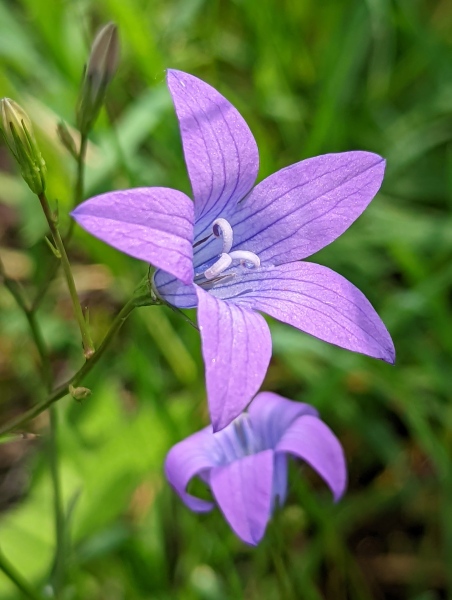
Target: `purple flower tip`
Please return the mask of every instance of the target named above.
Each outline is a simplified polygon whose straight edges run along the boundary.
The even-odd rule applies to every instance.
[[[199,499],[187,492],[187,487],[192,478],[197,476],[210,486],[214,499],[234,532],[246,543],[256,546],[262,538],[274,507],[284,503],[287,495],[287,460],[289,454],[302,459],[319,474],[330,488],[335,501],[339,500],[346,488],[347,474],[344,453],[339,441],[332,432],[320,419],[316,410],[309,405],[291,401],[270,392],[264,392],[257,395],[247,411],[220,432],[214,434],[211,427],[206,428],[178,443],[169,451],[165,463],[165,473],[169,482],[187,506],[193,511],[204,512],[212,510],[214,503]]]

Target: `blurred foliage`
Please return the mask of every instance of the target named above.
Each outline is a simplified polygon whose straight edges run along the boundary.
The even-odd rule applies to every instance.
[[[225,599],[431,600],[452,597],[452,416],[451,391],[452,337],[451,294],[452,270],[452,5],[449,0],[246,0],[0,0],[0,93],[22,104],[33,119],[48,168],[49,196],[58,199],[63,227],[67,225],[74,165],[55,134],[59,119],[75,125],[74,107],[90,42],[98,26],[113,19],[119,26],[123,58],[88,149],[87,194],[140,185],[169,186],[190,192],[177,125],[164,80],[164,68],[180,68],[205,79],[231,100],[248,121],[261,151],[260,179],[282,167],[317,153],[362,149],[378,152],[388,159],[387,177],[377,198],[348,232],[314,258],[353,281],[373,303],[394,337],[398,358],[395,368],[332,346],[271,321],[275,352],[264,388],[315,405],[345,445],[350,473],[349,492],[340,505],[333,505],[326,489],[307,468],[293,464],[288,503],[273,521],[261,546],[251,550],[237,539],[217,511],[201,516],[190,513],[164,482],[161,465],[169,446],[207,423],[200,344],[196,330],[168,308],[150,307],[135,312],[87,382],[94,394],[82,404],[66,398],[57,404],[62,424],[59,440],[65,501],[72,509],[68,599]],[[0,445],[0,545],[19,570],[38,587],[46,580],[53,556],[52,504],[45,441],[46,417],[42,416],[29,427],[37,436]],[[5,148],[0,148],[0,253],[9,273],[31,288],[43,281],[49,251],[43,240],[47,227],[34,196],[20,180]],[[89,307],[93,335],[98,343],[115,314],[148,268],[108,247],[77,229],[70,253],[83,303]],[[25,321],[5,288],[0,288],[0,412],[2,422],[38,401],[35,354]],[[54,281],[39,312],[58,380],[63,380],[80,366],[82,358],[78,334],[62,280]],[[0,572],[0,598],[11,600],[20,598]]]

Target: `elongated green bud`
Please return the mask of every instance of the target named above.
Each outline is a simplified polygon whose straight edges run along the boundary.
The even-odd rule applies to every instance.
[[[0,102],[1,106],[1,130],[4,138],[11,152],[17,161],[23,178],[34,193],[38,195],[42,194],[45,190],[46,184],[45,179],[46,171],[46,167],[35,138],[31,122],[27,114],[17,103],[12,100],[4,97]]]
[[[77,125],[82,134],[86,134],[89,130],[97,117],[105,98],[106,89],[113,77],[117,69],[119,61],[119,46],[118,31],[115,23],[108,23],[97,33],[92,46],[82,86],[77,109]]]

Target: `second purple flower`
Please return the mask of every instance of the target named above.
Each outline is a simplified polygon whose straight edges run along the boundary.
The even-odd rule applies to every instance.
[[[213,509],[213,503],[194,496],[186,490],[192,479],[198,477],[210,486],[214,498],[234,532],[248,544],[256,545],[263,537],[267,524],[276,505],[282,506],[285,502],[287,493],[288,456],[293,456],[302,459],[316,471],[331,489],[335,501],[339,500],[345,491],[347,474],[344,452],[338,439],[320,418],[315,408],[307,404],[292,401],[270,392],[261,392],[251,403],[248,412],[241,415],[219,433],[213,433],[210,426],[190,436],[171,448],[165,462],[165,473],[168,480],[187,506],[195,512],[207,512]]]
[[[275,173],[253,188],[257,176],[259,161],[256,143],[246,123],[236,109],[212,87],[195,77],[179,71],[168,70],[167,81],[179,121],[185,157],[193,191],[194,202],[183,193],[169,188],[140,188],[106,193],[84,202],[73,213],[73,217],[88,231],[116,248],[156,266],[154,285],[157,294],[168,303],[181,308],[198,307],[198,319],[206,368],[206,385],[212,425],[215,431],[224,428],[246,407],[261,385],[271,357],[271,339],[269,329],[260,311],[330,343],[392,363],[395,356],[392,340],[383,323],[365,296],[342,276],[321,265],[299,261],[315,253],[341,235],[363,211],[378,191],[383,178],[385,162],[379,155],[360,151],[324,155],[302,161]]]

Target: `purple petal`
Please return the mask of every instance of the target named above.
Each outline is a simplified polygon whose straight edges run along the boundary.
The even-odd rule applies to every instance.
[[[154,187],[152,188],[139,188],[102,194],[84,202],[72,212],[73,218],[87,231],[110,245],[134,257],[145,261],[167,271],[187,284],[193,281],[193,202],[183,193],[173,189]]]
[[[226,426],[243,411],[259,388],[265,376],[271,356],[271,339],[268,326],[262,316],[247,309],[218,299],[197,286],[198,304],[198,320],[201,334],[202,348],[206,371],[206,383],[209,408],[214,431],[218,431]]]
[[[344,232],[364,210],[381,187],[386,162],[377,154],[356,151],[319,156],[302,161],[275,173],[257,185],[248,198],[241,204],[231,220],[234,231],[234,249],[248,250],[258,254],[262,263],[281,264],[307,257],[329,244]]]
[[[248,413],[252,422],[252,427],[261,441],[263,447],[270,448],[274,448],[290,424],[299,417],[306,414],[317,416],[318,412],[315,408],[307,404],[299,402],[291,401],[277,394],[270,392],[262,392],[257,395],[249,406]]]
[[[221,451],[219,456],[217,446],[210,426],[194,434],[172,447],[167,456],[165,462],[165,474],[169,482],[174,488],[186,505],[192,510],[198,512],[205,512],[209,511],[213,508],[214,504],[198,498],[186,492],[186,488],[190,480],[197,475],[203,476],[210,469],[221,463]]]
[[[395,350],[388,331],[372,306],[363,294],[352,284],[340,275],[325,267],[313,263],[295,262],[276,267],[264,268],[250,270],[246,275],[238,276],[214,288],[213,293],[247,307],[262,311],[283,322],[287,323],[323,340],[349,350],[365,354],[394,364]]]
[[[163,299],[166,303],[179,308],[193,308],[197,306],[197,301],[196,288],[194,284],[186,285],[172,275],[160,269],[159,269],[154,272],[153,281],[154,287],[159,297]]]
[[[340,442],[329,428],[317,417],[306,415],[294,421],[289,427],[275,448],[276,453],[285,452],[295,455],[309,464],[324,480],[331,490],[335,501],[339,500],[346,488],[347,472],[344,453]]]
[[[175,70],[168,70],[167,81],[180,125],[184,153],[195,200],[195,219],[198,224],[196,234],[200,234],[207,227],[211,226],[212,221],[220,215],[230,201],[234,204],[246,195],[252,187],[257,176],[259,161],[257,146],[251,131],[242,117],[229,101],[212,87],[194,76]]]
[[[271,512],[274,452],[270,449],[256,454],[247,456],[228,465],[215,468],[211,470],[210,481],[212,491],[221,510],[234,532],[245,542],[255,546],[263,537]]]

